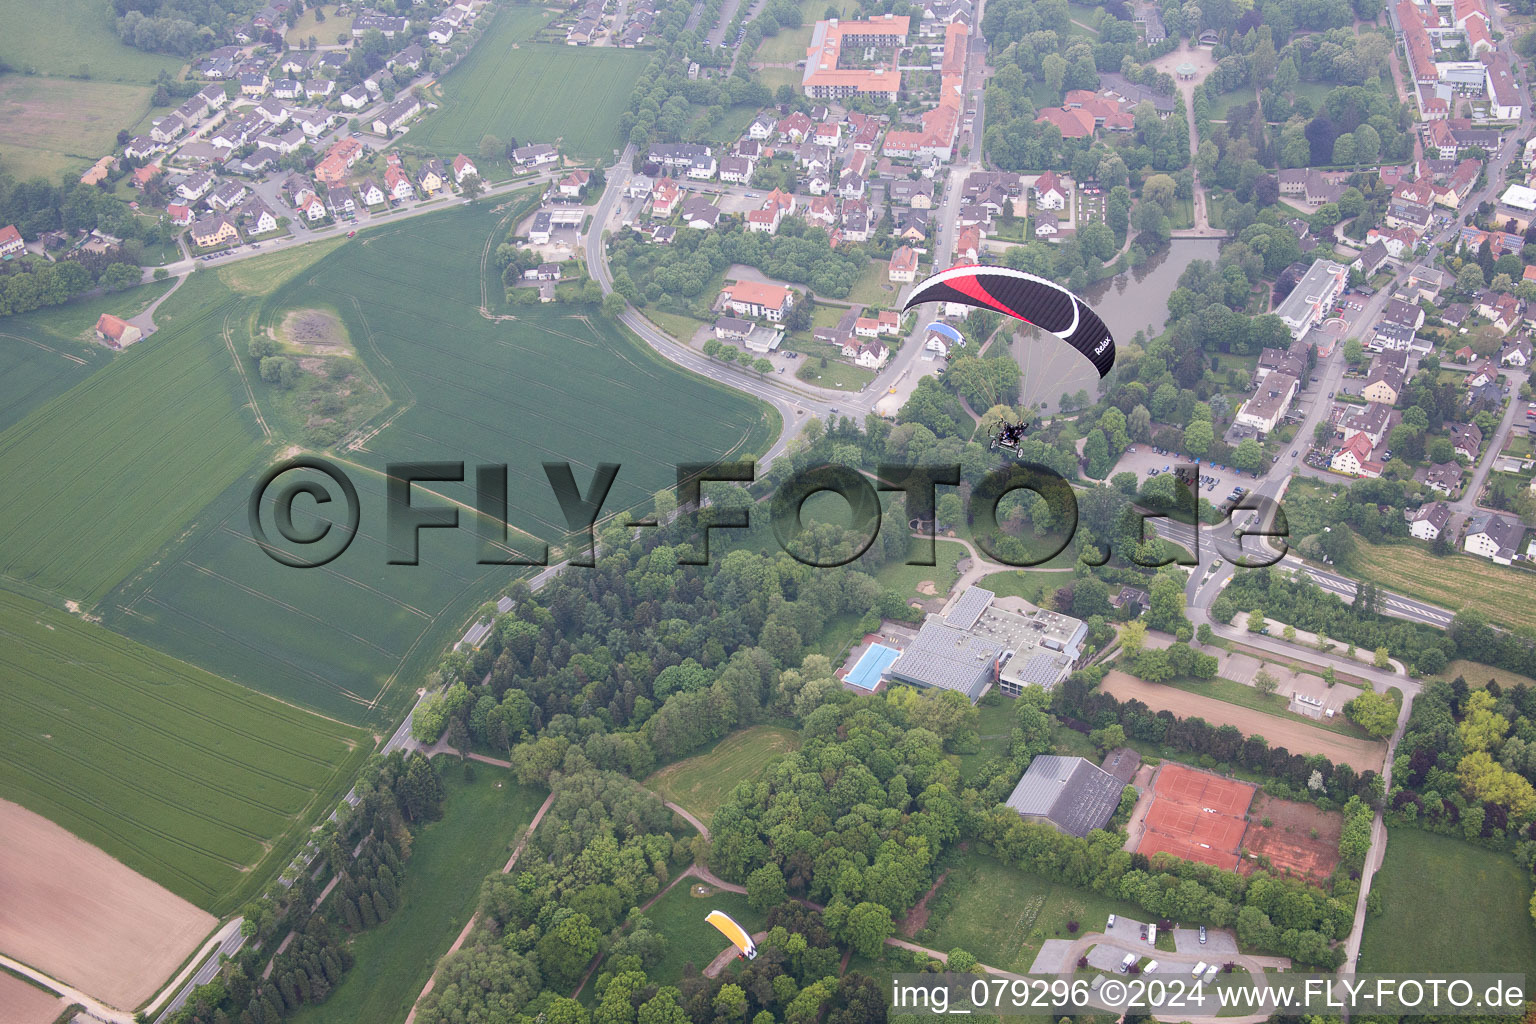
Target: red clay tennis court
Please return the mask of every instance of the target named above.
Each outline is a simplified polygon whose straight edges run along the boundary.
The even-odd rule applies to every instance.
[[[1210,864],[1233,871],[1239,862],[1239,851],[1247,825],[1245,816],[1256,790],[1255,786],[1202,772],[1172,763],[1164,763],[1153,782],[1154,798],[1144,820],[1144,831],[1136,851],[1149,856],[1159,852],[1167,852],[1183,859]]]

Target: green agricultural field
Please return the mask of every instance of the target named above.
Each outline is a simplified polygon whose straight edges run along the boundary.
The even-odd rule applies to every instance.
[[[242,408],[247,399],[222,333],[235,305],[214,275],[196,272],[156,314],[162,328],[150,339],[113,358],[112,365],[39,408],[0,434],[0,477],[29,484],[0,493],[0,534],[8,539],[0,561],[0,584],[60,604],[68,599],[88,608],[177,533],[182,524],[250,467],[260,448],[250,413]]]
[[[297,1024],[403,1020],[434,968],[474,911],[482,877],[503,867],[511,847],[536,812],[544,796],[538,789],[518,785],[509,771],[477,763],[474,781],[465,781],[458,758],[440,757],[435,760],[447,792],[443,818],[415,832],[401,892],[401,904],[387,922],[352,939],[355,966],[325,1002],[306,1007],[291,1019]]]
[[[106,624],[233,679],[350,721],[390,721],[476,608],[528,569],[476,563],[482,552],[471,525],[475,464],[508,465],[512,527],[559,545],[566,528],[540,464],[547,459],[570,460],[583,489],[599,461],[622,465],[603,512],[649,505],[653,492],[674,482],[676,463],[756,454],[766,448],[778,424],[766,408],[668,364],[593,309],[558,304],[507,311],[494,265],[481,267],[487,242],[505,234],[505,215],[480,203],[371,230],[290,278],[256,303],[239,300],[232,328],[236,350],[243,352],[250,329],[279,321],[287,311],[319,307],[337,310],[359,356],[393,400],[365,447],[332,456],[357,485],[362,511],[359,535],[343,556],[318,570],[293,570],[269,559],[250,538],[246,507],[256,476],[275,460],[275,449],[238,469],[189,522],[181,518],[146,566],[104,602]],[[390,565],[385,533],[383,471],[388,464],[407,460],[464,460],[470,480],[416,487],[416,504],[462,502],[460,531],[422,531],[420,566]],[[266,420],[275,421],[269,388],[256,380],[252,393]],[[535,543],[514,532],[512,542],[531,552]]]
[[[0,0],[0,23],[6,30],[0,37],[0,60],[19,72],[33,69],[40,75],[76,76],[84,70],[91,80],[145,84],[153,82],[162,71],[177,76],[186,60],[174,55],[150,53],[127,46],[118,37],[115,12],[110,0],[51,0],[46,4],[17,0]]]
[[[102,313],[110,312],[126,318],[136,315],[171,288],[172,281],[150,283],[115,295],[78,299],[64,305],[8,318],[0,326],[0,431],[12,425],[37,407],[79,383],[113,359],[112,351],[94,341],[93,328]]]
[[[1362,972],[1418,972],[1426,964],[1441,972],[1473,972],[1526,971],[1536,960],[1536,931],[1528,907],[1533,890],[1529,873],[1521,870],[1507,850],[1484,850],[1456,839],[1402,827],[1389,831],[1385,862],[1373,881],[1372,894],[1379,892],[1384,910],[1367,917],[1358,968]]]
[[[665,767],[650,776],[644,784],[668,800],[685,808],[707,824],[740,782],[756,778],[771,761],[783,754],[798,749],[800,742],[799,734],[790,729],[776,726],[758,726],[730,734],[721,740],[710,750]]]
[[[7,712],[0,728],[0,794],[44,815],[186,899],[219,915],[251,896],[291,859],[318,811],[335,802],[373,747],[367,733],[255,693],[67,614],[15,595],[0,591],[0,678],[6,679]]]
[[[87,165],[115,148],[117,131],[134,126],[148,111],[152,91],[150,87],[68,79],[5,74],[0,79],[0,166],[21,178],[41,174],[52,179],[60,168]]]
[[[679,883],[645,912],[655,931],[667,938],[668,944],[665,960],[647,972],[651,982],[661,985],[675,985],[682,979],[689,963],[700,972],[731,944],[720,932],[704,920],[709,912],[718,909],[728,914],[750,933],[755,934],[763,929],[764,915],[748,906],[745,896],[721,891],[705,897],[694,897],[691,884],[695,879],[687,879]]]
[[[432,89],[443,108],[423,119],[409,134],[410,145],[434,152],[476,152],[483,135],[559,144],[566,155],[585,158],[609,157],[622,143],[616,124],[650,55],[641,51],[609,47],[591,48],[529,42],[530,38],[549,16],[541,7],[502,11],[470,53]]]
[[[926,931],[919,932],[919,941],[928,947],[946,951],[958,947],[967,950],[985,964],[1018,973],[1027,972],[1045,939],[1072,937],[1067,922],[1079,921],[1079,931],[1101,930],[1109,914],[1144,914],[1131,904],[1067,886],[1011,868],[977,853],[966,853],[949,872],[944,888],[955,893],[951,907],[930,917]]]
[[[1354,550],[1339,569],[1399,593],[1452,609],[1477,608],[1497,623],[1512,627],[1536,627],[1536,607],[1527,598],[1530,586],[1525,574],[1516,569],[1498,566],[1486,559],[1459,553],[1444,557],[1434,556],[1420,544],[1371,544],[1356,536]]]

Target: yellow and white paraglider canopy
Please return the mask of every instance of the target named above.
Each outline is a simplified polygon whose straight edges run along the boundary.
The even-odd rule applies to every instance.
[[[707,916],[706,920],[722,933],[740,950],[743,957],[750,960],[755,958],[757,951],[756,946],[749,933],[728,915],[718,910],[713,910]]]

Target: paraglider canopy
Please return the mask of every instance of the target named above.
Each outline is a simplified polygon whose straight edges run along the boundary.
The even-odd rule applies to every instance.
[[[750,960],[755,958],[757,951],[756,946],[749,933],[728,915],[718,910],[712,910],[705,920],[716,928],[740,950],[743,957]]]
[[[1103,321],[1082,299],[1054,283],[1027,273],[1002,267],[963,265],[940,272],[915,287],[905,304],[904,311],[927,302],[949,302],[999,312],[1042,329],[1066,341],[1091,361],[1102,379],[1114,365],[1115,343]]]
[[[925,331],[938,334],[946,338],[955,346],[964,345],[964,340],[961,334],[952,326],[941,321],[936,321],[928,324]]]

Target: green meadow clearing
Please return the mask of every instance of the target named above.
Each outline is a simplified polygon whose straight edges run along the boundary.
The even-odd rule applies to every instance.
[[[1135,906],[1028,874],[976,853],[966,853],[950,869],[940,894],[945,896],[917,938],[923,945],[946,952],[958,947],[971,953],[987,965],[1021,973],[1028,972],[1045,939],[1070,939],[1069,921],[1078,921],[1080,932],[1101,930],[1110,914],[1136,914]]]
[[[149,110],[152,89],[145,85],[114,84],[57,77],[39,77],[0,73],[0,166],[20,180],[38,176],[53,179],[65,168],[78,171],[115,148],[117,131],[134,127]]]
[[[115,12],[111,0],[50,0],[45,4],[20,0],[0,0],[0,24],[6,27],[0,35],[0,59],[18,72],[33,69],[40,75],[77,75],[84,69],[94,81],[151,84],[162,71],[177,76],[186,59],[174,55],[151,53],[129,47],[118,37]]]
[[[645,914],[652,924],[653,930],[666,937],[668,944],[665,959],[646,973],[652,982],[661,985],[675,985],[683,978],[690,963],[700,973],[720,953],[732,944],[705,919],[710,912],[717,909],[728,914],[751,934],[762,930],[765,919],[762,913],[751,908],[743,895],[720,891],[704,897],[693,896],[692,884],[698,884],[691,878],[679,883],[655,903]]]
[[[358,354],[392,399],[364,448],[332,455],[357,486],[362,512],[358,537],[342,557],[320,569],[296,570],[271,561],[251,540],[245,508],[256,477],[276,456],[272,448],[225,481],[220,493],[178,525],[101,606],[107,625],[227,677],[352,722],[391,722],[473,611],[528,569],[476,564],[481,549],[472,527],[475,464],[508,465],[509,517],[515,527],[558,545],[566,529],[540,463],[567,459],[583,489],[600,461],[621,464],[604,513],[648,505],[655,491],[674,483],[676,463],[751,455],[766,448],[777,423],[766,408],[667,364],[592,308],[560,305],[521,307],[510,320],[493,263],[481,270],[486,239],[503,234],[506,214],[478,204],[370,230],[305,269],[285,268],[289,279],[253,304],[236,305],[230,326],[240,352],[250,334],[295,309],[336,309]],[[423,485],[436,495],[412,499],[419,504],[461,502],[459,531],[422,530],[419,566],[390,565],[384,518],[384,470],[391,462],[465,461],[467,482]],[[266,421],[278,423],[269,392],[258,380],[253,393]],[[535,543],[514,533],[513,543],[530,552]]]
[[[233,684],[80,619],[16,595],[0,593],[0,676],[6,680],[7,712],[0,727],[0,794],[44,815],[181,896],[214,913],[225,913],[252,895],[291,859],[316,812],[337,799],[373,747],[363,731],[307,712]]]
[[[646,779],[644,784],[668,800],[685,808],[707,824],[740,782],[756,778],[771,761],[783,754],[800,748],[800,737],[794,730],[775,726],[758,726],[727,735],[709,751],[664,767]]]
[[[437,153],[476,152],[484,134],[526,142],[557,142],[566,155],[586,159],[608,157],[623,144],[616,126],[640,73],[652,57],[648,52],[611,47],[587,48],[528,41],[549,17],[542,8],[501,10],[476,47],[433,88],[442,108],[424,118],[408,135],[409,145]]]
[[[1373,882],[1372,893],[1380,892],[1383,912],[1367,916],[1359,961],[1360,972],[1411,972],[1428,963],[1441,972],[1527,971],[1536,960],[1536,930],[1528,909],[1532,893],[1531,881],[1507,850],[1484,850],[1457,839],[1410,828],[1396,828],[1389,831],[1385,859]]]
[[[517,785],[510,771],[476,763],[474,780],[465,781],[458,759],[444,756],[435,759],[447,793],[442,819],[415,830],[398,908],[386,922],[355,937],[350,945],[357,962],[325,1002],[304,1008],[292,1018],[295,1024],[403,1020],[437,963],[474,911],[482,877],[503,867],[516,839],[535,814],[544,794],[538,789]]]
[[[134,316],[170,289],[172,281],[149,283],[114,295],[78,299],[62,306],[7,318],[0,327],[0,431],[20,420],[41,404],[79,383],[113,359],[113,352],[94,341],[93,328],[102,313],[110,312],[125,318]]]

